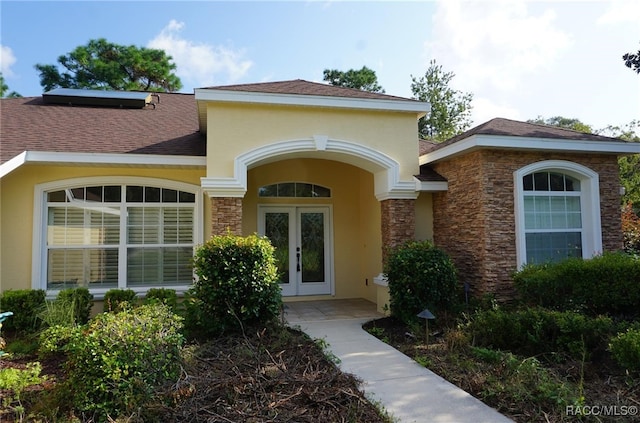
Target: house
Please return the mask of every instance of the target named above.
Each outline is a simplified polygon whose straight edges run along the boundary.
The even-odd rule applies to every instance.
[[[266,234],[276,247],[283,295],[289,300],[364,298],[383,306],[389,299],[382,274],[384,257],[388,249],[410,239],[432,239],[453,257],[462,279],[475,294],[492,293],[508,299],[512,294],[510,274],[523,264],[570,256],[588,257],[622,247],[617,155],[640,153],[640,144],[504,119],[494,119],[440,145],[418,140],[417,119],[429,112],[429,104],[415,100],[298,80],[195,89],[195,94],[122,93],[58,89],[39,97],[4,99],[0,102],[0,289],[44,288],[51,296],[64,287],[87,286],[98,300],[109,288],[130,288],[142,294],[151,287],[169,287],[183,293],[194,279],[189,264],[193,249],[214,233]]]

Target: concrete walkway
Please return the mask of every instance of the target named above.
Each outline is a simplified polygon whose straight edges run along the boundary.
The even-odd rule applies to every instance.
[[[375,305],[365,300],[331,300],[293,303],[286,303],[285,318],[290,326],[298,327],[314,339],[324,339],[328,344],[328,349],[341,360],[340,366],[343,371],[355,375],[363,382],[362,387],[369,398],[380,403],[393,418],[402,423],[418,422],[475,423],[494,423],[511,422],[511,420],[459,388],[418,364],[407,356],[379,340],[362,329],[362,324],[373,319],[382,317],[375,309]]]

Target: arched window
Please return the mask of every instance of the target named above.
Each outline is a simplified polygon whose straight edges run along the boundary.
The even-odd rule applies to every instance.
[[[516,183],[516,226],[517,250],[519,264],[534,263],[555,262],[571,257],[590,257],[601,251],[601,238],[598,183],[598,177],[596,173],[585,167],[574,163],[561,161],[544,161],[522,168],[515,173]]]
[[[326,198],[331,196],[331,190],[325,187],[308,183],[298,182],[284,182],[260,187],[258,191],[259,197],[278,197],[301,198]]]
[[[66,186],[44,187],[41,191],[44,235],[41,240],[43,261],[40,286],[50,291],[74,287],[86,287],[98,294],[112,288],[130,288],[145,290],[150,287],[180,287],[191,285],[193,278],[191,263],[194,245],[198,242],[197,219],[198,187],[174,183],[164,187],[159,180],[130,180],[125,183],[111,183],[70,184]]]

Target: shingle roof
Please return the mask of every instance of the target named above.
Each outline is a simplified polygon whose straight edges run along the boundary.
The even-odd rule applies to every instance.
[[[420,174],[414,175],[419,181],[426,182],[447,182],[447,179],[438,173],[434,170],[428,165],[420,165]]]
[[[206,138],[198,132],[198,126],[196,104],[193,94],[176,94],[160,93],[160,102],[155,109],[149,107],[142,109],[124,109],[104,107],[90,107],[44,104],[42,97],[33,97],[2,99],[0,103],[0,162],[4,163],[24,151],[86,152],[95,153],[122,153],[200,156],[206,156]]]
[[[611,142],[625,142],[619,139],[607,137],[594,134],[589,134],[577,131],[547,125],[524,122],[500,118],[495,118],[463,133],[447,140],[441,143],[434,143],[427,141],[422,142],[420,148],[420,155],[425,154],[470,137],[474,135],[488,135],[550,139]]]
[[[416,100],[395,96],[330,85],[329,84],[312,82],[299,79],[294,80],[233,85],[206,87],[203,89],[210,89],[230,91],[238,91],[277,94],[309,95],[318,96],[341,97],[366,99],[416,101]]]

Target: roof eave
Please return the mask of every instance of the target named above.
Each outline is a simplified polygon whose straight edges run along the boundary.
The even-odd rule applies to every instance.
[[[465,154],[483,148],[510,149],[532,151],[530,150],[565,152],[598,153],[620,155],[640,153],[640,143],[617,141],[602,141],[555,139],[508,136],[503,136],[476,134],[464,139],[420,156],[419,165],[432,163],[461,154]]]
[[[6,162],[0,165],[0,179],[22,166],[28,164],[74,165],[132,166],[186,168],[202,168],[206,167],[206,158],[202,156],[153,155],[149,154],[109,153],[78,153],[56,152],[30,151],[23,151],[23,152]]]

